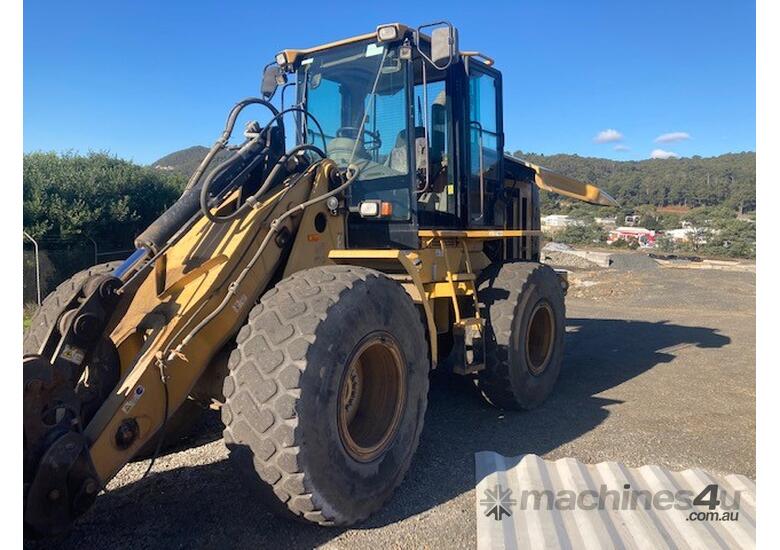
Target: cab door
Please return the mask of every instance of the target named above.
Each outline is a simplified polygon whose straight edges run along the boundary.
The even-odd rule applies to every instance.
[[[467,90],[467,116],[464,124],[467,136],[467,149],[468,153],[466,181],[467,187],[467,218],[468,226],[504,226],[506,203],[501,193],[503,181],[503,132],[501,103],[501,76],[499,72],[473,60],[468,60]]]

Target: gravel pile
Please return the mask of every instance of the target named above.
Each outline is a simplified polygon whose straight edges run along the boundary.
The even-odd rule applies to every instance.
[[[583,257],[566,252],[550,251],[543,251],[541,256],[543,262],[553,266],[557,266],[578,269],[592,269],[598,265]]]
[[[612,267],[619,270],[630,271],[642,271],[658,269],[659,268],[659,264],[645,253],[636,252],[636,253],[627,252],[625,253],[614,253],[612,256]]]

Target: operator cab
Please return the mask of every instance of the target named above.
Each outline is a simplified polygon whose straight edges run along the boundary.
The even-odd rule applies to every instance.
[[[380,26],[377,32],[306,50],[285,50],[276,58],[285,73],[296,73],[297,103],[311,115],[297,117],[297,142],[320,146],[341,168],[353,163],[360,167],[360,176],[348,192],[347,247],[352,248],[375,248],[379,242],[389,248],[419,248],[419,229],[482,229],[506,227],[508,206],[504,185],[504,168],[501,85],[501,76],[490,59],[476,52],[458,52],[456,30],[446,23],[433,24],[431,36],[399,24]]]

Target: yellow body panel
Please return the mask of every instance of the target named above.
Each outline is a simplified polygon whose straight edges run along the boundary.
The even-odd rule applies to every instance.
[[[306,208],[299,224],[298,235],[295,241],[283,273],[283,278],[304,269],[333,263],[327,255],[334,249],[343,248],[345,240],[345,219],[343,215],[332,215],[323,201]],[[310,198],[318,197],[329,191],[326,177],[315,179]]]

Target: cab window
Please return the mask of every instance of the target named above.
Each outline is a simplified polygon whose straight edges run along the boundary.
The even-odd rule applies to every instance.
[[[414,108],[415,138],[424,138],[427,126],[428,165],[427,170],[417,175],[416,193],[418,216],[421,225],[433,226],[438,225],[451,225],[457,221],[457,198],[454,180],[454,164],[452,160],[452,106],[449,101],[453,94],[448,89],[445,71],[438,71],[427,63],[425,78],[422,73],[422,60],[418,59],[415,63]]]
[[[407,63],[399,59],[397,49],[373,43],[359,43],[316,54],[302,61],[298,76],[300,100],[304,101],[307,109],[320,123],[322,131],[314,124],[304,120],[306,141],[315,145],[326,143],[328,157],[344,168],[351,162],[360,167],[359,179],[350,187],[350,206],[357,207],[362,201],[375,200],[391,204],[390,214],[381,219],[410,220],[411,189],[409,161],[410,153],[406,144],[407,112]],[[365,128],[360,132],[361,123]]]
[[[501,208],[496,204],[497,192],[501,178],[499,140],[500,131],[497,114],[497,81],[493,76],[472,66],[468,82],[469,101],[468,105],[469,159],[468,200],[469,222],[478,225],[500,225],[504,222]]]

